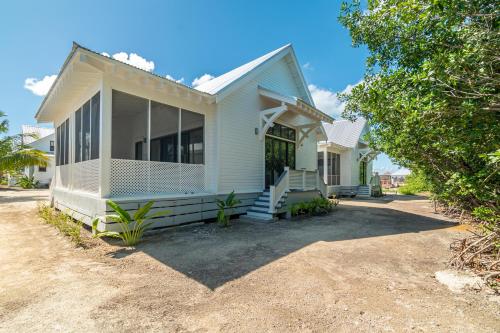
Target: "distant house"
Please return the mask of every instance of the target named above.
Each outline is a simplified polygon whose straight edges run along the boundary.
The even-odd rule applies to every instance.
[[[385,174],[380,175],[380,179],[382,188],[391,188],[392,186],[392,181],[390,172],[383,173]]]
[[[391,173],[391,183],[392,187],[398,187],[404,185],[405,181],[407,176],[411,173],[409,169],[403,168],[400,169],[395,171]]]
[[[319,172],[328,186],[328,193],[336,195],[365,196],[371,196],[370,181],[372,173],[372,161],[377,156],[377,152],[371,149],[362,137],[368,132],[367,120],[359,118],[353,122],[348,120],[342,120],[323,124],[327,137],[327,141],[319,141],[318,146],[317,159]]]
[[[54,129],[28,125],[22,125],[22,134],[31,134],[34,136],[23,136],[24,144],[28,144],[35,149],[45,152],[49,160],[47,167],[37,166],[26,167],[24,170],[24,176],[33,177],[40,185],[45,186],[50,185],[55,169],[54,161],[55,141]]]
[[[54,206],[89,224],[93,216],[103,216],[108,210],[106,199],[112,199],[128,210],[133,211],[150,199],[156,201],[155,207],[172,210],[170,215],[156,218],[154,228],[215,218],[217,212],[216,199],[226,197],[233,189],[241,201],[234,213],[270,220],[285,210],[287,198],[301,194],[311,196],[326,195],[326,185],[317,172],[317,142],[328,140],[321,122],[331,123],[333,119],[315,107],[292,46],[286,45],[194,88],[173,81],[129,65],[74,44],[57,78],[36,114],[37,122],[52,122],[56,128],[55,175],[51,193]],[[117,225],[103,220],[97,227],[101,230],[120,230]]]

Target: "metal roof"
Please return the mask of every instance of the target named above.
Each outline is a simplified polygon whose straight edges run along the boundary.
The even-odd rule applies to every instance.
[[[240,78],[244,76],[251,71],[285,49],[291,46],[291,44],[288,44],[247,63],[228,72],[210,80],[196,87],[197,90],[212,94],[216,94],[226,87]]]
[[[327,123],[322,123],[328,138],[327,142],[332,143],[349,148],[354,148],[358,143],[361,139],[361,137],[363,130],[366,125],[366,120],[363,118],[358,118],[353,122],[349,120],[343,120],[335,121],[331,124]]]

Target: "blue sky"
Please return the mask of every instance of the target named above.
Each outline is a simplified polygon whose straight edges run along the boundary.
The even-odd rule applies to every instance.
[[[316,1],[307,3],[294,1],[188,1],[60,1],[11,1],[4,3],[0,16],[0,44],[2,48],[0,55],[0,109],[8,114],[12,133],[19,131],[21,124],[34,124],[33,116],[44,97],[40,96],[50,84],[51,75],[56,75],[69,52],[73,41],[99,52],[105,52],[112,55],[125,51],[125,58],[133,52],[139,56],[134,58],[160,75],[167,75],[191,85],[195,79],[207,74],[216,76],[290,42],[293,44],[307,81],[311,85],[317,106],[336,116],[342,107],[335,94],[360,81],[363,76],[367,52],[361,48],[352,48],[348,32],[337,21],[341,1]],[[375,167],[381,169],[394,169],[387,157],[381,157],[375,163]]]

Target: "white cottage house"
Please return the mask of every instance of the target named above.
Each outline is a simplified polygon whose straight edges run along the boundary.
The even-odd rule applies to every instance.
[[[42,186],[47,186],[51,183],[55,169],[54,161],[55,141],[54,129],[28,125],[22,125],[23,140],[25,144],[27,144],[33,148],[41,151],[45,153],[48,159],[47,166],[44,167],[40,166],[32,166],[24,168],[24,175],[28,177],[33,177],[34,181],[38,182]]]
[[[328,186],[328,195],[371,196],[371,187],[370,183],[373,166],[373,159],[377,156],[377,152],[371,149],[365,141],[364,136],[368,130],[367,121],[363,118],[359,118],[354,121],[346,120],[340,120],[333,123],[323,123],[324,129],[327,135],[327,140],[318,142],[318,166],[319,172]]]
[[[199,86],[195,89],[96,53],[75,43],[57,78],[36,114],[37,122],[52,122],[56,129],[56,170],[51,190],[53,203],[58,209],[65,210],[86,223],[96,216],[102,216],[109,210],[105,201],[110,198],[132,212],[147,200],[155,200],[155,209],[171,209],[171,215],[155,219],[155,228],[215,218],[217,209],[215,199],[234,191],[242,202],[234,212],[238,214],[247,213],[255,218],[270,219],[283,211],[286,199],[295,196],[326,195],[326,185],[317,170],[317,142],[327,138],[320,122],[333,122],[333,118],[316,109],[291,44],[282,47]],[[100,230],[116,230],[118,226],[103,220],[99,225]]]

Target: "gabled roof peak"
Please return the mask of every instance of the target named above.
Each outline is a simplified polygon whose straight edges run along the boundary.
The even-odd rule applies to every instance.
[[[292,47],[291,42],[283,46],[260,57],[253,60],[230,71],[200,85],[194,88],[197,90],[211,94],[217,94],[232,83],[243,77],[251,71],[283,51],[287,49]]]

